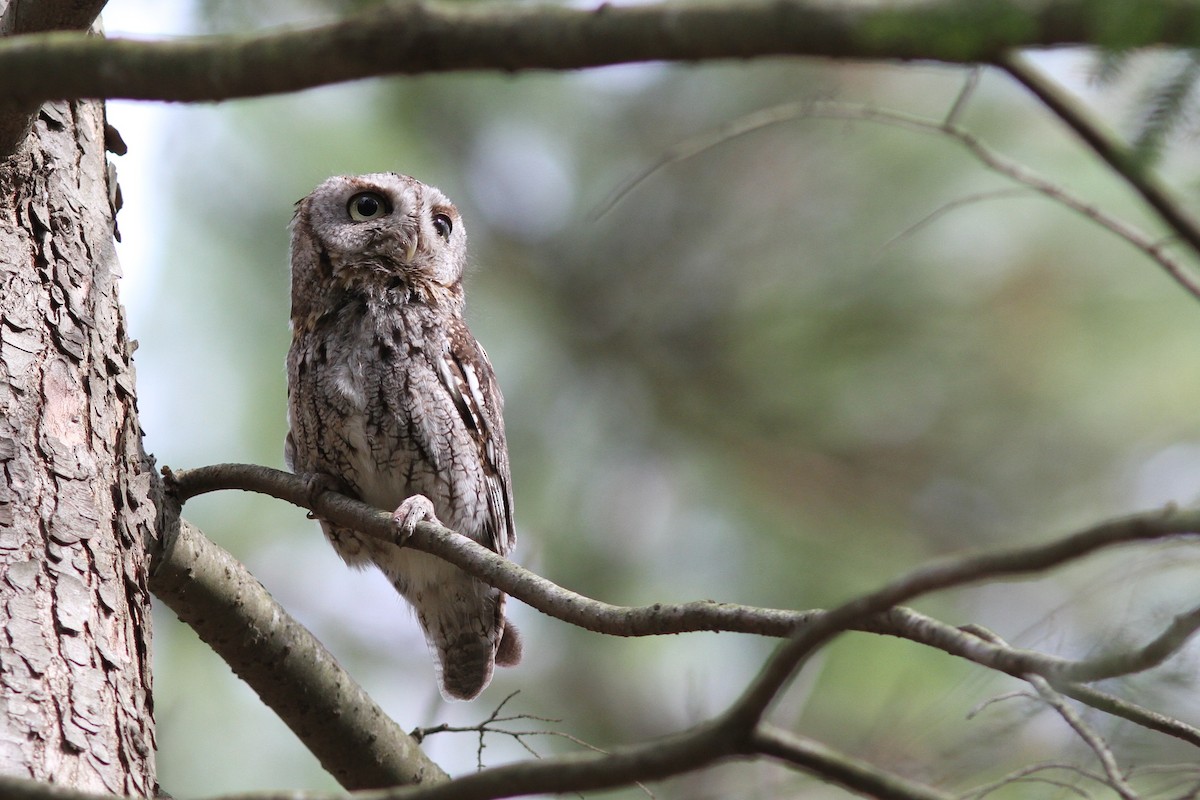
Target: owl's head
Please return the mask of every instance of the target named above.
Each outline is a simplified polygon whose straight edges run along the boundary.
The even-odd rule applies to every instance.
[[[294,311],[298,292],[308,300],[337,289],[399,289],[431,296],[460,292],[466,257],[466,232],[458,211],[441,191],[403,174],[377,173],[357,176],[337,176],[326,180],[299,203],[292,224],[291,256]]]

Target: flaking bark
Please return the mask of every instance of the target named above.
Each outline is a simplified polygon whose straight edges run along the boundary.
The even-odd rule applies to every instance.
[[[32,132],[16,155],[0,164],[0,630],[0,772],[88,790],[150,796],[155,788],[146,543],[156,532],[155,478],[141,447],[129,343],[116,293],[117,264],[113,243],[114,223],[100,103],[50,103],[38,113]]]

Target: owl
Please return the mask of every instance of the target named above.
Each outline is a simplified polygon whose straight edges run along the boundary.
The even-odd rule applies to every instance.
[[[516,629],[505,618],[505,594],[438,558],[401,546],[421,520],[437,521],[505,557],[515,545],[513,502],[500,394],[491,364],[465,323],[463,282],[467,240],[460,213],[441,191],[403,174],[383,173],[329,178],[299,203],[291,226],[291,343],[287,361],[289,425],[284,454],[291,470],[394,514],[398,542],[390,544],[321,520],[323,532],[344,561],[353,567],[377,566],[413,608],[438,662],[442,694],[453,699],[473,699],[489,684],[495,664],[517,664],[522,649]]]

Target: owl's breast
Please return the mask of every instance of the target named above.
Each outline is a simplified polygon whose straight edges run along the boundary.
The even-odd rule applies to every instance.
[[[487,480],[476,436],[447,386],[446,361],[450,342],[429,306],[388,306],[387,313],[343,314],[331,327],[294,340],[289,362],[290,400],[297,469],[330,473],[345,482],[364,502],[390,511],[415,493],[431,499],[439,520],[469,535],[485,527]],[[305,445],[308,441],[308,460],[299,457]]]

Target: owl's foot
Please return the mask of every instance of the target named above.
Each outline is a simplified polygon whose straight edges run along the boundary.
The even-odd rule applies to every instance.
[[[318,496],[327,491],[345,493],[346,487],[342,481],[327,473],[314,472],[301,474],[301,478],[304,482],[306,498],[310,506],[314,504]],[[307,514],[308,519],[318,519],[317,515],[310,509]]]
[[[397,546],[403,546],[412,535],[418,523],[424,521],[441,524],[436,516],[432,502],[423,495],[417,494],[405,499],[393,514],[393,520],[396,526],[396,542]]]

